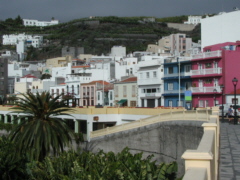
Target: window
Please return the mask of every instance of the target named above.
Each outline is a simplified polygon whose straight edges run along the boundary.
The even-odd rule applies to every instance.
[[[100,100],[100,92],[98,92],[98,100]]]
[[[114,99],[112,97],[112,91],[110,91],[110,100]]]
[[[57,97],[59,94],[59,89],[57,89]]]
[[[170,100],[168,102],[169,107],[172,107],[173,106],[173,102],[174,101]]]
[[[211,68],[212,67],[212,63],[206,63],[205,66],[205,68]]]
[[[127,97],[127,86],[123,86],[123,97]]]
[[[235,104],[235,100],[237,105],[238,103],[238,98],[234,99],[236,98],[232,98],[232,104]]]
[[[168,67],[168,74],[173,74],[173,67]]]
[[[168,90],[173,90],[173,83],[168,83]]]
[[[135,97],[136,95],[135,90],[136,92],[136,86],[134,85],[132,85],[132,97]]]
[[[191,69],[191,65],[186,65],[185,68],[185,72],[190,72]]]
[[[140,79],[142,79],[143,78],[143,74],[141,72],[140,74]]]
[[[203,100],[199,100],[199,107],[204,107],[204,101]]]
[[[212,83],[212,79],[206,79],[205,82],[207,84],[211,84]]]
[[[62,95],[64,95],[64,88],[62,88]]]
[[[157,72],[155,71],[153,71],[153,77],[156,78],[157,76]]]
[[[130,107],[136,107],[136,101],[130,101]]]
[[[118,86],[115,86],[115,93],[114,91],[115,97],[118,97]]]
[[[149,72],[146,73],[146,78],[147,78],[151,77],[149,76]]]
[[[191,86],[191,82],[186,82],[185,85],[185,89],[188,90]]]

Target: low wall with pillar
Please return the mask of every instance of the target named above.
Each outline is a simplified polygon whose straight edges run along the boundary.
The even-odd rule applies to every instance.
[[[190,150],[186,150],[182,156],[185,162],[185,174],[183,178],[183,180],[192,180],[194,176],[194,180],[217,180],[218,178],[219,153],[219,142],[220,130],[219,117],[218,112],[219,114],[219,108],[217,107],[213,107],[209,122],[204,123],[202,126],[204,129],[204,133],[200,142],[197,148],[195,149]]]

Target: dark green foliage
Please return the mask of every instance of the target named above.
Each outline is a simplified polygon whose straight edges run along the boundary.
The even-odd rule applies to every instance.
[[[7,123],[7,124],[3,122],[0,122],[0,130],[6,130],[7,132],[11,131],[14,127],[14,124],[11,124]]]
[[[26,152],[30,154],[30,157],[36,160],[43,160],[51,152],[54,156],[64,151],[64,148],[70,146],[71,142],[74,137],[73,131],[67,126],[66,122],[67,121],[57,117],[59,115],[70,115],[64,112],[71,110],[66,105],[66,101],[63,100],[59,102],[58,101],[61,97],[61,95],[57,96],[54,99],[49,92],[38,93],[35,95],[30,92],[26,94],[22,94],[23,98],[19,98],[12,110],[16,110],[11,113],[24,113],[23,116],[16,117],[15,121],[21,120],[21,122],[11,131],[10,135],[10,139],[15,142],[17,147],[20,152],[24,153]]]
[[[51,75],[49,74],[44,73],[46,74],[42,74],[41,79],[40,77],[41,80],[46,79],[50,79],[51,77]]]
[[[156,165],[151,156],[145,159],[142,158],[142,153],[136,154],[134,155],[130,153],[128,148],[126,148],[121,152],[115,155],[113,152],[105,153],[102,150],[98,153],[94,154],[90,152],[83,152],[79,154],[71,151],[63,153],[58,157],[52,158],[47,158],[41,163],[31,165],[30,170],[33,179],[43,179],[47,180],[54,179],[58,180],[65,179],[81,179],[104,180],[146,180],[176,180],[177,166],[176,161],[169,164],[163,163],[159,165]]]
[[[16,145],[8,140],[5,136],[1,136],[3,137],[0,137],[0,179],[5,180],[22,180],[27,179],[26,166],[27,162],[26,157],[24,154],[19,154],[16,148]]]

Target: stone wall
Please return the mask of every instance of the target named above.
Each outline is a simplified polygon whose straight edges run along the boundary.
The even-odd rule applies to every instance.
[[[167,26],[170,28],[178,29],[180,31],[192,31],[195,27],[196,26],[191,24],[187,24],[173,23],[167,23]]]
[[[168,163],[173,161],[177,161],[179,169],[178,177],[184,174],[184,161],[180,158],[186,149],[196,149],[202,137],[203,133],[203,129],[201,126],[203,122],[197,121],[171,121],[169,122],[162,122],[126,131],[104,136],[92,139],[93,140],[85,146],[95,153],[101,149],[105,152],[113,151],[115,153],[122,151],[125,147],[129,147],[132,153],[138,153],[143,152],[143,157],[145,158],[153,153],[154,157],[153,159],[158,163],[164,162]]]

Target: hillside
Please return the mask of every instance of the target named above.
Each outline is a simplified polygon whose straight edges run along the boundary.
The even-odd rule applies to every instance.
[[[105,17],[96,17],[92,19],[86,18],[78,19],[57,25],[45,27],[24,27],[21,23],[21,19],[19,16],[15,19],[9,19],[0,22],[0,35],[7,34],[20,33],[44,35],[45,43],[44,47],[39,50],[29,47],[27,60],[38,60],[52,57],[61,56],[61,48],[64,46],[75,46],[84,47],[85,53],[100,55],[109,53],[112,46],[117,45],[121,45],[126,46],[127,53],[135,51],[145,51],[148,44],[155,44],[157,40],[164,36],[180,32],[175,29],[168,28],[166,22],[182,23],[185,20],[187,20],[187,16],[172,17],[164,18],[156,18],[156,22],[144,21],[144,17],[117,17],[113,16]],[[193,32],[184,32],[195,41],[200,40],[200,26],[196,27]],[[0,49],[7,48],[1,45]],[[7,47],[11,48],[15,47]]]

